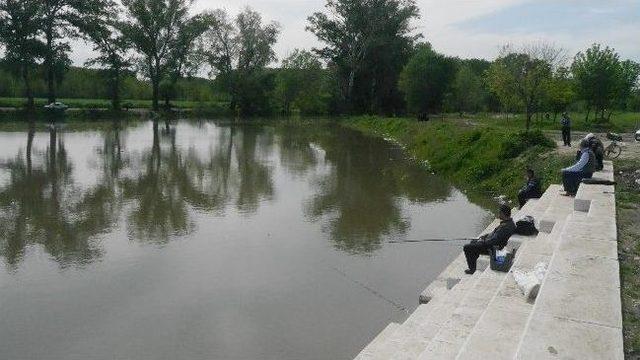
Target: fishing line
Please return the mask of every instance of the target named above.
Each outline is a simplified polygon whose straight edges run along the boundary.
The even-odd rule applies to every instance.
[[[350,277],[347,273],[335,267],[329,267],[333,270],[351,282],[361,287],[380,299],[388,303],[398,310],[403,312],[409,315],[409,310],[405,307],[397,302],[386,297],[382,294],[369,286],[368,285]]]

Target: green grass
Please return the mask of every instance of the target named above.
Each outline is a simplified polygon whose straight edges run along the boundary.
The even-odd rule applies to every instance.
[[[60,101],[72,108],[89,109],[102,109],[111,107],[111,102],[107,99],[68,99],[62,98],[57,100]],[[213,108],[226,106],[227,102],[217,101],[200,102],[194,101],[172,101],[171,103],[173,107],[184,109],[188,108],[192,109],[197,108]],[[0,97],[0,107],[17,108],[23,107],[27,101],[23,98],[6,98]],[[122,100],[122,105],[129,104],[131,108],[139,108],[148,109],[152,107],[152,103],[151,100]],[[35,104],[37,108],[41,108],[48,103],[47,99],[41,98],[35,99]]]
[[[577,131],[603,131],[626,132],[634,131],[640,128],[640,113],[628,112],[624,112],[614,113],[608,123],[602,123],[594,122],[592,112],[590,121],[586,122],[586,113],[572,112],[569,115],[572,120],[573,129]],[[448,114],[444,116],[446,120],[454,120],[472,122],[479,125],[492,126],[510,129],[525,129],[526,117],[522,114],[514,114],[507,116],[503,114],[494,114],[480,113],[466,115],[462,118],[457,114]],[[548,121],[542,115],[540,118],[534,117],[532,120],[532,129],[545,130],[560,130],[560,117],[554,120],[552,115]],[[436,121],[441,118],[437,116]]]
[[[485,126],[475,126],[461,121],[435,121],[427,123],[420,123],[411,119],[385,119],[374,117],[357,117],[345,121],[347,126],[369,133],[392,138],[404,145],[416,159],[428,162],[431,169],[451,179],[460,187],[478,195],[506,195],[514,200],[524,181],[524,170],[528,167],[533,168],[546,184],[560,182],[560,169],[572,162],[571,157],[560,156],[554,151],[555,143],[537,130],[525,135],[520,131],[509,127]]]
[[[623,323],[623,329],[625,345],[626,358],[634,359],[640,357],[640,221],[640,191],[635,182],[634,172],[640,168],[640,160],[633,161],[616,161],[616,179],[618,183],[616,194],[618,235],[620,258],[620,262]]]

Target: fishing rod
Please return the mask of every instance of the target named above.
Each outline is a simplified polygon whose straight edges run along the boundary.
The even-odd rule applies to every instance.
[[[410,240],[400,240],[390,241],[387,243],[392,244],[415,243],[437,242],[452,242],[467,241],[471,241],[478,240],[478,238],[460,238],[456,239],[432,239]]]

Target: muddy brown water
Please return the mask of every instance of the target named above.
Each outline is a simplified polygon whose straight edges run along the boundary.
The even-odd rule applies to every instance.
[[[129,125],[108,124],[80,130],[63,127],[0,131],[0,359],[350,359],[390,321],[402,321],[417,305],[417,295],[461,249],[443,243],[385,244],[390,240],[469,236],[477,233],[490,221],[490,214],[444,180],[406,159],[402,150],[386,142],[328,123],[250,125],[208,121],[182,121],[168,125],[146,122]]]

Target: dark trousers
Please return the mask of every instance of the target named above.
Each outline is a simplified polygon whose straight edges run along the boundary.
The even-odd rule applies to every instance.
[[[563,141],[565,146],[571,146],[571,128],[567,127],[563,127],[562,130],[562,135]]]
[[[490,255],[490,253],[492,246],[489,245],[482,241],[476,241],[478,242],[473,242],[464,246],[463,249],[465,255],[469,270],[476,271],[477,261],[480,255]]]
[[[520,208],[522,208],[526,203],[529,199],[537,199],[541,197],[541,196],[538,192],[532,191],[520,191],[518,194],[518,199]]]
[[[596,161],[596,170],[598,171],[602,171],[604,167],[603,160],[604,162],[604,155],[605,154],[597,152],[599,153],[595,153]]]
[[[592,178],[593,173],[563,171],[562,176],[563,174],[563,181],[564,189],[568,194],[575,195],[582,180],[583,179],[588,179]]]

